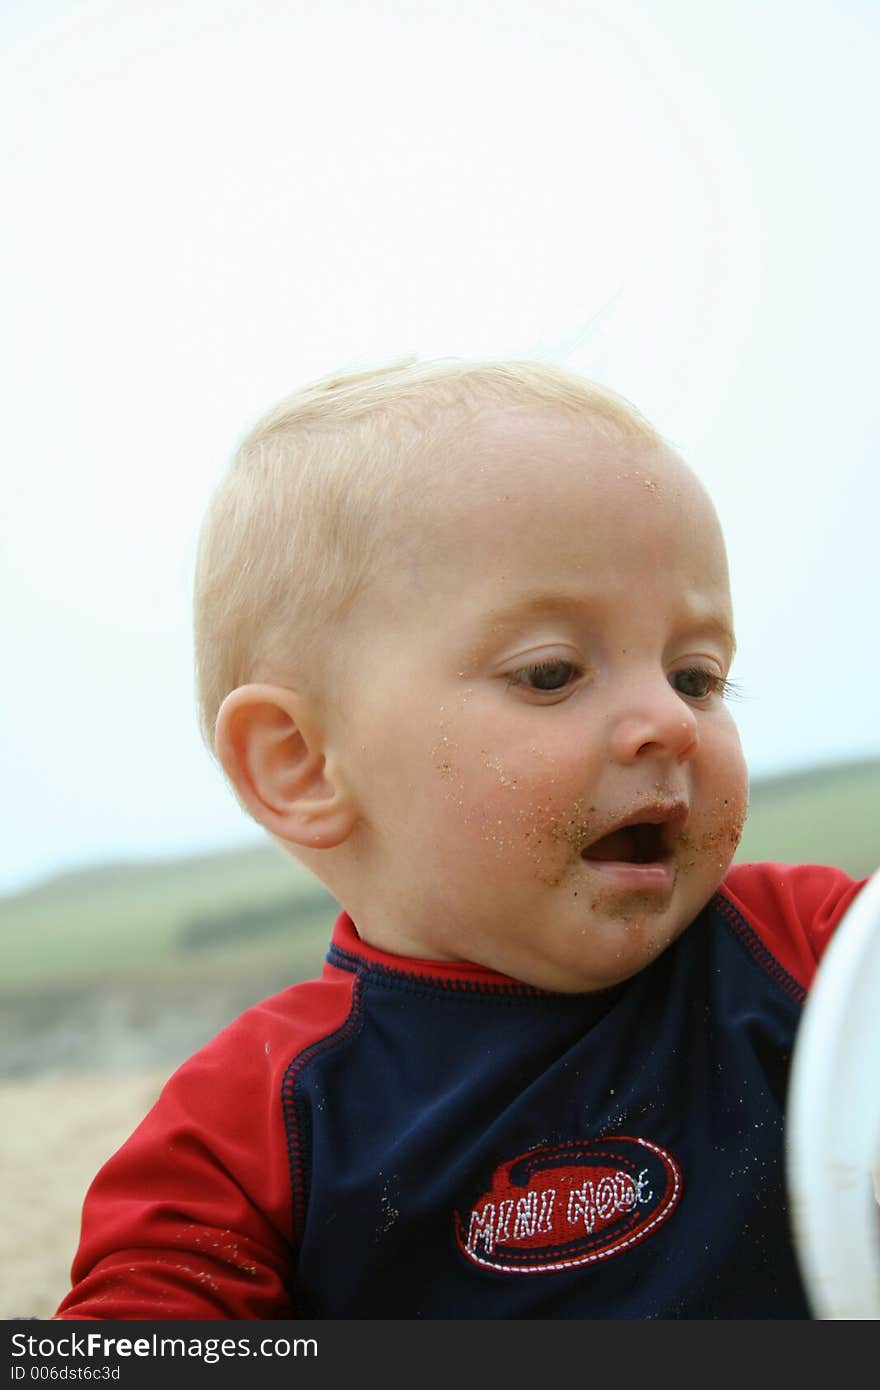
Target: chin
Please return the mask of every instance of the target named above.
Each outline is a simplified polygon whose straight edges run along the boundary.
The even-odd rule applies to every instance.
[[[594,958],[588,970],[573,962],[569,969],[561,967],[557,973],[560,983],[545,987],[568,993],[593,993],[612,988],[634,977],[654,963],[681,935],[690,921],[672,926],[646,920],[644,912],[640,920],[633,914],[622,921],[614,921],[612,927],[614,938],[613,943],[606,941],[605,961],[598,961]]]

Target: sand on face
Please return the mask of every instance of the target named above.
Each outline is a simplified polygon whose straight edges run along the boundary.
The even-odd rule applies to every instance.
[[[70,1286],[70,1267],[79,1239],[81,1207],[87,1189],[99,1168],[124,1141],[153,1104],[168,1073],[152,1071],[131,1076],[62,1076],[0,1082],[0,1115],[3,1121],[0,1142],[0,1191],[4,1208],[0,1222],[0,1265],[5,1273],[0,1289],[0,1318],[51,1317]]]

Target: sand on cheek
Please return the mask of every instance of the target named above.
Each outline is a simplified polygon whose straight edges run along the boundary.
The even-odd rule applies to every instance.
[[[465,759],[454,737],[450,721],[443,720],[432,748],[432,765],[441,780],[445,800],[453,805],[460,823],[475,833],[480,843],[498,860],[516,854],[518,866],[525,860],[539,883],[552,887],[562,884],[581,865],[580,848],[590,839],[594,808],[581,799],[561,810],[553,793],[559,781],[551,759],[536,748],[529,749],[529,774],[497,752],[484,747],[468,757],[469,774],[464,773]]]
[[[433,767],[440,778],[445,798],[453,805],[460,824],[473,833],[475,853],[479,845],[496,862],[510,864],[513,878],[524,889],[523,869],[536,886],[559,890],[558,905],[568,901],[575,914],[564,913],[572,950],[577,939],[590,941],[590,950],[599,952],[597,969],[633,973],[672,942],[684,924],[672,919],[665,931],[658,920],[667,912],[681,873],[705,865],[707,854],[717,853],[727,866],[739,837],[744,816],[729,813],[725,802],[718,814],[683,846],[670,895],[599,888],[591,881],[582,857],[583,847],[605,831],[607,823],[589,797],[571,799],[570,781],[541,749],[529,749],[528,777],[522,763],[485,748],[466,758],[447,723],[441,728],[433,749]],[[660,803],[667,801],[665,789],[659,784],[653,789]],[[618,814],[645,807],[643,797]]]
[[[500,857],[513,848],[525,853],[539,880],[554,887],[573,877],[582,868],[581,850],[605,828],[589,798],[578,798],[561,809],[554,791],[561,779],[548,756],[535,747],[529,750],[530,767],[528,775],[513,767],[499,753],[480,748],[478,770],[465,779],[461,754],[456,745],[449,720],[442,722],[432,753],[433,765],[445,783],[445,797],[455,803],[461,822],[478,831],[483,841]],[[748,810],[747,798],[733,792],[728,798],[719,797],[709,812],[700,816],[693,829],[683,831],[677,842],[676,878],[714,861],[720,876],[726,871],[741,837]],[[645,805],[641,798],[618,812],[619,819]],[[662,784],[653,787],[659,805],[669,799]],[[643,895],[645,907],[655,902],[654,895]]]
[[[711,863],[720,876],[727,870],[741,838],[748,810],[747,803],[737,798],[720,798],[712,812],[700,826],[692,831],[686,829],[679,838],[679,851],[678,868],[685,872],[703,864],[707,869]]]

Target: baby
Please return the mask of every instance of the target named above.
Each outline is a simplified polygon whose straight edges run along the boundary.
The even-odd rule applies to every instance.
[[[172,1076],[152,1113],[98,1175],[87,1198],[72,1287],[56,1316],[93,1319],[464,1318],[802,1318],[810,1316],[792,1247],[782,1156],[788,1066],[804,994],[825,944],[861,885],[834,868],[731,864],[747,811],[747,772],[726,697],[735,638],[724,543],[712,503],[689,468],[629,403],[566,371],[535,362],[410,363],[316,383],[278,406],[246,437],[205,521],[196,580],[196,649],[204,731],[245,809],[326,885],[342,907],[321,978],[289,988],[246,1013]]]

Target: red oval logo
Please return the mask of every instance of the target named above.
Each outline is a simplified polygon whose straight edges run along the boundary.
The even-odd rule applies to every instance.
[[[463,1254],[478,1266],[507,1273],[537,1273],[569,1269],[615,1256],[648,1237],[668,1219],[677,1204],[682,1190],[681,1172],[675,1160],[659,1146],[643,1139],[625,1136],[609,1136],[532,1150],[496,1168],[489,1191],[481,1195],[466,1214],[455,1212],[456,1240]]]

